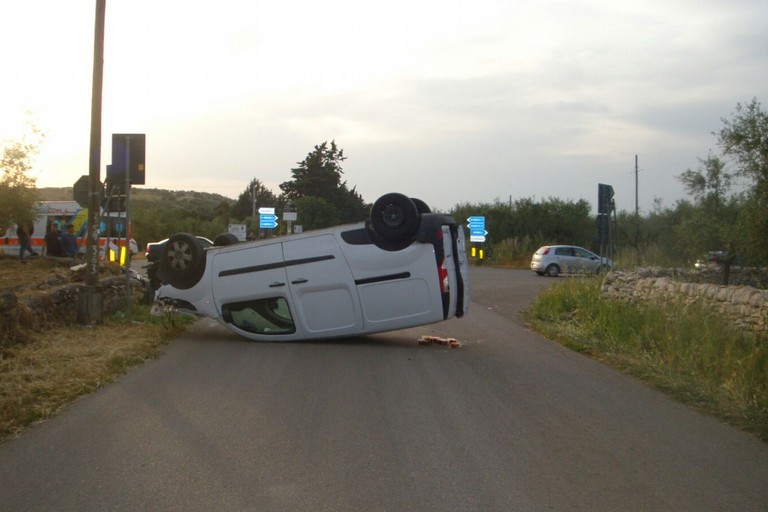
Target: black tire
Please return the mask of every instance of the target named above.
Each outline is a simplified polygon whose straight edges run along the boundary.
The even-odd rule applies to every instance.
[[[405,195],[397,193],[390,193],[382,196],[374,203],[371,209],[371,225],[376,234],[391,242],[400,242],[412,240],[418,231],[421,221],[421,217],[414,202]]]
[[[419,214],[431,213],[431,209],[430,208],[423,200],[416,198],[410,198],[416,207]]]
[[[560,272],[560,268],[558,265],[554,264],[550,264],[546,269],[546,275],[550,277],[556,277],[558,276]]]
[[[234,244],[239,243],[239,240],[236,235],[231,233],[225,232],[216,236],[213,242],[213,246],[226,246]]]
[[[179,289],[188,289],[198,283],[204,272],[206,263],[205,251],[201,242],[193,235],[185,233],[174,234],[164,245],[159,263],[158,275],[162,283],[167,284]]]

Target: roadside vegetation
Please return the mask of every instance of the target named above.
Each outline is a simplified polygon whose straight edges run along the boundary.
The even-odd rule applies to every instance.
[[[669,207],[657,201],[651,213],[629,212],[611,203],[610,212],[596,219],[589,200],[512,198],[477,204],[458,204],[449,211],[460,224],[470,216],[484,215],[490,233],[481,247],[485,259],[472,258],[473,263],[527,269],[533,252],[543,244],[576,244],[613,258],[616,269],[650,265],[684,268],[713,250],[723,257],[723,281],[727,284],[730,265],[768,266],[768,118],[756,98],[736,109],[716,135],[721,154],[709,152],[696,169],[680,170],[678,177],[690,197]],[[562,279],[532,306],[527,318],[542,333],[648,381],[685,401],[768,439],[768,341],[733,330],[706,310],[677,310],[675,305],[648,304],[643,306],[610,303],[599,298],[598,279]],[[164,343],[185,327],[182,319],[149,317],[148,306],[134,306],[96,326],[68,326],[52,332],[29,333],[29,341],[13,345],[0,340],[0,439],[17,434],[23,427],[55,414],[67,401],[113,380],[132,366],[156,355]],[[365,219],[369,207],[358,192],[343,179],[344,150],[326,141],[316,146],[290,172],[292,179],[280,184],[280,192],[271,191],[255,176],[235,200],[211,193],[134,188],[131,193],[132,232],[140,248],[178,232],[189,232],[213,239],[231,224],[246,224],[248,232],[260,232],[254,206],[272,206],[281,212],[288,203],[296,207],[305,231]],[[3,145],[0,155],[0,237],[11,223],[31,221],[39,200],[71,200],[72,188],[37,190],[32,170],[44,134],[33,126],[28,136]],[[259,236],[283,235],[282,227]],[[13,285],[19,270],[14,270],[9,280]],[[598,249],[610,247],[610,254]]]
[[[147,305],[135,305],[103,319],[103,324],[91,326],[69,325],[39,332],[25,331],[26,341],[0,348],[0,440],[17,436],[26,427],[56,415],[64,406],[79,396],[89,393],[113,381],[133,367],[158,356],[166,343],[185,329],[191,318],[170,314],[158,317],[151,316]],[[3,260],[1,264],[18,262]]]
[[[719,417],[768,441],[768,338],[739,330],[704,307],[686,307],[676,302],[633,304],[603,299],[600,294],[601,279],[596,278],[561,279],[537,298],[526,313],[526,320],[540,333],[572,349],[607,363],[651,384],[684,402]]]

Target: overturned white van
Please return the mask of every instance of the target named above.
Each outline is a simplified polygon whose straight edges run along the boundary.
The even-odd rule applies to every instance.
[[[469,304],[469,279],[463,228],[451,216],[431,213],[424,203],[393,192],[375,201],[368,222],[258,241],[236,243],[230,238],[230,245],[205,247],[196,236],[184,233],[173,235],[163,247],[158,275],[163,284],[156,293],[156,304],[173,307],[180,311],[214,318],[236,333],[253,340],[296,340],[361,335],[429,324],[465,315]]]

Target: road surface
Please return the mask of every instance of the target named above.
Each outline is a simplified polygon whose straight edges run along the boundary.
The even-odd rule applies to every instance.
[[[541,287],[556,281],[525,271],[472,268],[473,300],[468,317],[426,327],[354,339],[280,344],[249,342],[206,319],[167,347],[166,353],[91,396],[78,400],[57,417],[0,446],[0,511],[61,511],[146,510],[373,511],[768,511],[768,444],[677,403],[637,381],[532,333],[521,322],[517,313]],[[457,337],[464,345],[459,349],[416,343],[421,334]]]

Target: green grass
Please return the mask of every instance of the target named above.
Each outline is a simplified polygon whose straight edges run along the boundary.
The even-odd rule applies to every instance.
[[[586,278],[562,280],[539,296],[526,313],[527,319],[537,330],[571,348],[613,365],[659,388],[685,402],[707,411],[768,441],[768,337],[739,330],[703,306],[687,307],[675,302],[664,303],[632,304],[604,299],[600,294],[601,279]]]

